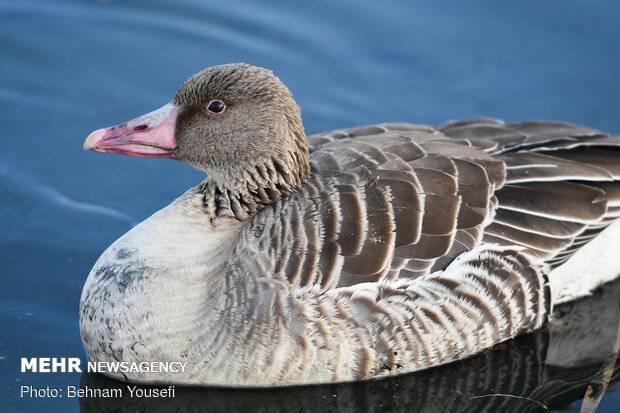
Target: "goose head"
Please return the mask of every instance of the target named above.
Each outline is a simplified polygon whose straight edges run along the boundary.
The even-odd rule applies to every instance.
[[[94,131],[86,139],[83,149],[107,153],[116,153],[145,157],[167,157],[183,162],[208,174],[204,184],[205,192],[217,201],[231,204],[221,212],[242,219],[247,218],[262,207],[296,191],[306,182],[310,174],[308,147],[299,109],[286,86],[269,70],[245,64],[228,64],[208,68],[192,76],[179,88],[171,102],[154,111],[119,125]]]

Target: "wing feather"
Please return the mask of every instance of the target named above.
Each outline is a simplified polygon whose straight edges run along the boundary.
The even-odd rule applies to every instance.
[[[446,268],[454,259],[482,242],[524,247],[533,259],[557,265],[570,257],[576,249],[593,238],[609,223],[620,216],[620,138],[591,129],[558,122],[529,122],[509,125],[493,119],[480,118],[452,122],[437,128],[407,124],[380,124],[340,130],[308,137],[311,154],[312,179],[302,190],[282,200],[269,212],[267,208],[259,213],[247,228],[246,235],[268,250],[263,267],[294,285],[320,284],[325,288],[348,286],[390,278],[413,278]]]

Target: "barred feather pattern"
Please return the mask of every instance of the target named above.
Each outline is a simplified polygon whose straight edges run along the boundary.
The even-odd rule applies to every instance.
[[[228,272],[226,286],[231,301],[224,304],[226,323],[216,335],[207,336],[202,344],[209,348],[227,348],[201,362],[197,379],[219,384],[264,385],[337,381],[369,378],[421,369],[469,356],[500,342],[540,327],[546,321],[550,308],[550,293],[545,275],[517,250],[491,245],[483,245],[461,255],[445,270],[415,279],[386,280],[330,290],[321,289],[319,285],[296,287],[269,277],[248,277],[257,270],[246,260],[241,261]],[[243,312],[233,311],[240,306],[244,308]]]
[[[554,122],[532,122],[510,126],[486,118],[451,123],[439,129],[409,124],[381,124],[310,136],[312,179],[297,192],[254,217],[248,226],[243,246],[254,236],[269,261],[274,263],[274,276],[285,277],[293,286],[318,284],[327,289],[386,279],[415,278],[445,268],[454,258],[482,242],[523,247],[537,264],[554,267],[562,263],[620,215],[620,167],[615,159],[620,150],[620,139],[586,128]]]
[[[483,151],[468,147],[442,135],[430,128],[411,125],[397,125],[398,130],[381,129],[384,133],[377,137],[375,129],[349,131],[346,139],[335,132],[335,141],[323,144],[311,154],[312,177],[306,185],[290,197],[264,210],[249,222],[241,246],[250,244],[255,237],[259,249],[266,252],[268,260],[273,263],[274,275],[283,275],[293,287],[318,284],[327,289],[384,279],[415,278],[443,268],[458,255],[474,247],[481,239],[483,229],[493,216],[496,205],[494,190],[502,185],[505,173],[502,162],[494,159]]]
[[[82,337],[92,360],[188,360],[191,371],[184,376],[127,376],[129,380],[254,386],[352,380],[410,371],[456,360],[541,326],[550,312],[551,300],[545,272],[565,260],[620,215],[620,187],[620,138],[577,126],[548,122],[530,122],[506,125],[486,118],[449,123],[439,128],[402,124],[375,125],[309,136],[311,179],[296,191],[256,210],[236,208],[249,216],[240,221],[234,212],[212,218],[204,211],[212,204],[227,210],[226,191],[204,191],[205,185],[194,189],[113,244],[93,268],[81,300]],[[139,277],[124,274],[147,262],[153,267]],[[161,251],[170,247],[179,261],[161,263]],[[127,259],[122,251],[133,245],[146,245]],[[109,298],[123,288],[123,299],[111,305]],[[184,245],[174,244],[180,235],[193,241]],[[180,290],[187,294],[168,294]]]
[[[543,263],[553,268],[565,262],[579,249],[620,216],[620,137],[603,133],[593,129],[557,122],[532,121],[518,124],[504,124],[500,121],[489,119],[472,119],[450,123],[439,128],[445,135],[458,139],[470,145],[484,147],[486,152],[506,165],[506,182],[495,194],[499,201],[493,222],[485,228],[483,240],[504,245],[521,245],[539,263]]]

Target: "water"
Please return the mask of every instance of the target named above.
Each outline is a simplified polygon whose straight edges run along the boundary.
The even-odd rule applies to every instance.
[[[82,141],[91,130],[124,121],[165,104],[186,77],[209,65],[241,61],[271,68],[289,86],[301,107],[307,133],[376,122],[399,121],[432,124],[469,116],[489,116],[514,121],[532,118],[563,120],[620,134],[620,26],[617,21],[620,3],[609,0],[588,3],[576,0],[523,1],[519,3],[471,1],[406,2],[316,1],[311,3],[231,1],[221,2],[144,0],[138,1],[0,0],[0,275],[0,411],[73,411],[80,407],[77,399],[19,399],[19,385],[60,387],[95,380],[114,387],[102,378],[69,374],[19,374],[19,357],[85,357],[79,337],[77,311],[82,284],[97,256],[118,236],[201,180],[201,174],[175,161],[99,155],[82,151]],[[481,396],[500,392],[487,384],[529,365],[521,392],[507,385],[500,391],[531,395],[538,386],[553,384],[558,408],[578,409],[587,385],[605,358],[595,350],[590,365],[554,369],[543,363],[550,342],[545,331],[483,356],[482,361],[461,363],[392,381],[265,392],[186,390],[174,400],[228,407],[288,406],[291,401],[312,411],[326,408],[378,410],[401,407],[469,407],[494,409],[501,396]],[[614,383],[607,390],[598,411],[613,411],[620,399]],[[543,408],[529,400],[501,397],[501,403],[514,401],[513,408]],[[99,401],[95,403],[82,402],[85,410],[107,411],[120,406]],[[142,408],[124,400],[124,409]],[[499,372],[493,378],[484,374],[488,369]],[[595,325],[602,319],[585,313]],[[424,404],[422,398],[444,403]],[[617,308],[617,295],[612,297],[612,307]]]

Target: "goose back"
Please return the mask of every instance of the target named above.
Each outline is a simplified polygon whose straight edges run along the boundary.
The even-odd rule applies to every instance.
[[[615,160],[620,149],[619,138],[590,129],[558,122],[531,122],[507,125],[492,119],[472,119],[450,123],[438,128],[406,124],[385,124],[347,129],[309,136],[312,178],[301,190],[261,212],[249,223],[235,256],[260,262],[261,274],[285,280],[293,286],[318,284],[325,288],[336,288],[384,279],[415,278],[445,268],[453,259],[481,242],[524,247],[535,263],[558,266],[618,216],[620,209],[620,166]],[[261,251],[260,256],[250,258],[244,248],[253,245],[252,251]]]

